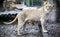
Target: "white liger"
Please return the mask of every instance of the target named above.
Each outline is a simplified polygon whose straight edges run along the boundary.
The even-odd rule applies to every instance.
[[[18,30],[17,28],[18,35],[21,35],[19,30],[22,26],[23,28],[24,23],[28,20],[33,21],[31,20],[36,21],[41,21],[42,31],[44,32],[48,32],[45,28],[44,24],[45,26],[46,24],[46,19],[48,15],[46,14],[48,13],[53,9],[53,5],[48,3],[47,4],[37,9],[24,10],[18,13],[14,20],[13,21],[9,22],[3,22],[6,24],[10,24],[14,22],[15,21],[16,21],[17,18],[18,20]]]

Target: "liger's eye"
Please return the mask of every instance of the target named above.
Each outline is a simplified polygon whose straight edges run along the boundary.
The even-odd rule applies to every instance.
[[[47,6],[46,7],[47,9]]]
[[[54,8],[54,5],[53,6]]]
[[[51,6],[50,5],[50,7],[51,7]]]

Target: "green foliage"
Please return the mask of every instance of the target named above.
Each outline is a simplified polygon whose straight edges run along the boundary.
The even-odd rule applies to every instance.
[[[41,5],[41,1],[39,0],[33,0],[33,5],[36,6]]]
[[[28,6],[41,6],[42,2],[41,0],[25,0],[25,4]]]

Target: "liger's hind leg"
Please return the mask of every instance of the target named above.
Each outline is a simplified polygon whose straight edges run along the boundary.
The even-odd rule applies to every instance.
[[[18,35],[21,35],[20,32],[21,34],[20,29],[23,27],[24,23],[21,18],[18,18],[18,30],[17,28]]]

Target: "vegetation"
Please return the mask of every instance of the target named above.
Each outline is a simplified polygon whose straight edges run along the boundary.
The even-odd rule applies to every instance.
[[[41,0],[25,0],[25,4],[28,6],[41,6],[42,2]]]

